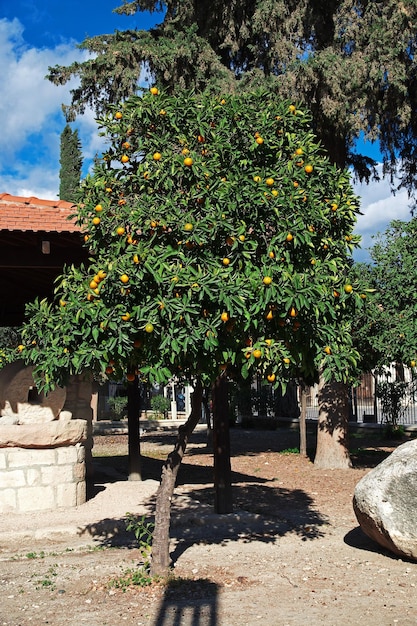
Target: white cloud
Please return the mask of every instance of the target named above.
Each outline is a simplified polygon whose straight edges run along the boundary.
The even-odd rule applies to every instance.
[[[378,182],[374,181],[367,184],[363,183],[354,185],[355,192],[361,199],[361,209],[362,215],[358,216],[355,232],[362,236],[361,250],[355,252],[355,259],[363,261],[370,261],[368,249],[374,244],[373,236],[380,232],[384,232],[391,221],[396,220],[408,221],[411,217],[407,192],[402,190],[393,195],[391,191],[389,180],[383,179]],[[380,164],[379,168],[381,172],[382,167]]]
[[[59,186],[59,153],[60,135],[66,123],[61,108],[63,102],[70,102],[69,92],[77,83],[73,80],[63,86],[57,87],[45,79],[49,66],[60,65],[68,65],[75,61],[82,61],[86,59],[86,53],[77,49],[74,42],[59,45],[52,49],[28,47],[24,39],[24,29],[19,20],[0,19],[0,117],[2,121],[2,131],[0,135],[0,192],[22,195],[21,191],[26,189],[26,194],[46,198],[57,198]],[[91,116],[85,116],[82,126],[84,137],[88,143],[92,134],[97,134],[97,127]]]

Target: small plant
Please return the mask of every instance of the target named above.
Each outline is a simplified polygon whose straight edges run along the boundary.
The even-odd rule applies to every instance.
[[[289,454],[299,454],[299,452],[300,452],[298,447],[295,447],[291,448],[287,448],[281,451],[280,454],[288,455]]]
[[[398,424],[394,427],[393,425],[388,423],[385,427],[383,431],[383,435],[385,439],[390,439],[388,440],[397,439],[401,439],[405,434],[405,430],[403,425],[398,425]]]
[[[126,412],[127,406],[127,396],[114,396],[108,398],[108,403],[111,410],[113,419],[117,421],[121,420],[124,416]]]
[[[161,419],[165,417],[170,406],[170,402],[168,398],[167,398],[159,394],[152,397],[150,403],[151,403],[151,407],[155,414],[156,419]]]
[[[45,552],[43,551],[42,550],[39,554],[35,552],[30,552],[26,554],[26,558],[31,559],[44,558],[45,556]]]
[[[376,395],[381,401],[382,412],[387,426],[391,432],[398,432],[399,425],[398,422],[405,410],[403,403],[406,393],[407,387],[407,383],[399,381],[384,381],[378,383],[376,387]]]
[[[42,579],[36,580],[36,589],[47,588],[52,589],[50,590],[55,590],[56,587],[54,579],[57,577],[57,565],[52,565],[48,570]]]
[[[134,570],[129,569],[125,571],[124,575],[116,579],[110,580],[110,586],[125,590],[131,585],[144,587],[150,585],[154,579],[150,574],[150,559],[152,547],[152,538],[154,527],[153,522],[146,522],[145,516],[138,518],[130,513],[126,513],[127,518],[126,531],[134,532],[143,561],[141,566]]]

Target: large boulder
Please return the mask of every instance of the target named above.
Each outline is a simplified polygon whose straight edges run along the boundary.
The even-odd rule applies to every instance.
[[[355,488],[353,500],[353,506],[358,521],[365,534],[385,548],[400,556],[417,560],[417,439],[401,445],[387,458],[361,479]]]

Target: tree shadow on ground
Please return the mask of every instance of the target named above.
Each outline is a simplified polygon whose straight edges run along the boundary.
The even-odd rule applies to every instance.
[[[176,579],[168,581],[154,626],[180,626],[186,623],[192,624],[192,626],[218,626],[218,603],[219,587],[216,583],[206,579],[189,580],[187,579]]]
[[[196,487],[174,494],[171,512],[171,538],[176,544],[171,558],[175,562],[184,551],[193,544],[210,543],[222,544],[227,541],[251,541],[274,542],[279,537],[289,533],[297,534],[302,541],[312,540],[324,536],[323,529],[329,522],[327,518],[314,508],[313,499],[301,489],[291,490],[278,486],[275,481],[233,472],[234,513],[224,515],[214,514],[214,493],[211,468],[185,464],[182,469],[186,476],[185,483]],[[126,531],[126,518],[107,518],[79,529],[79,535],[93,537],[96,544],[105,547],[121,546],[138,547],[133,533]],[[141,502],[147,512],[145,522],[151,521],[155,505],[155,495]],[[153,459],[149,459],[151,468]]]

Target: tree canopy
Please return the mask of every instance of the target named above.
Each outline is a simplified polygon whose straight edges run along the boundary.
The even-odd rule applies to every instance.
[[[370,366],[381,368],[395,362],[414,368],[417,362],[417,301],[415,292],[417,232],[417,219],[413,218],[410,222],[396,220],[391,223],[384,233],[379,234],[374,245],[371,249],[373,264],[359,269],[362,275],[368,273],[369,284],[375,289],[374,307],[367,307],[367,314],[362,328],[358,329],[358,335],[362,344],[362,350],[371,356]]]
[[[393,175],[398,165],[402,183],[412,195],[416,187],[417,82],[416,61],[417,6],[414,0],[387,0],[383,2],[342,0],[328,2],[313,0],[246,0],[242,2],[174,0],[167,1],[136,0],[124,2],[115,12],[131,14],[141,11],[161,12],[161,23],[149,31],[127,30],[86,39],[80,46],[92,53],[92,57],[83,63],[51,68],[48,77],[56,84],[63,84],[73,76],[80,77],[80,85],[72,91],[72,103],[65,108],[69,120],[89,105],[101,115],[108,101],[116,103],[136,92],[142,70],[147,67],[151,79],[170,90],[233,90],[240,86],[253,86],[264,82],[278,93],[309,108],[312,112],[314,129],[329,153],[330,159],[341,167],[352,166],[361,180],[376,174],[373,161],[356,152],[356,140],[361,136],[370,141],[378,140],[383,154],[385,173]]]
[[[154,87],[141,97],[132,97],[118,107],[113,105],[99,123],[109,143],[106,151],[83,183],[77,218],[92,256],[89,267],[69,267],[57,281],[56,302],[41,301],[30,304],[20,351],[34,366],[45,390],[64,381],[69,374],[88,370],[130,380],[139,372],[145,378],[163,383],[174,376],[189,379],[196,376],[208,383],[225,368],[231,375],[244,376],[256,371],[274,385],[296,375],[312,379],[320,368],[329,380],[348,380],[358,359],[352,344],[352,318],[365,301],[359,282],[349,282],[350,254],[359,239],[352,234],[358,209],[347,172],[332,165],[312,132],[309,114],[266,90],[234,96],[191,95],[184,93],[173,96]]]

